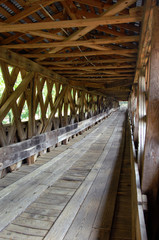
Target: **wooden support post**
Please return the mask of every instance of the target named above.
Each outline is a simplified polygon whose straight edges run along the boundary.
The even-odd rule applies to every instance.
[[[28,94],[28,99],[29,113],[28,130],[28,138],[32,138],[35,134],[35,98],[36,92],[35,81],[35,77],[36,77],[35,75],[30,83]],[[27,161],[28,165],[33,164],[34,164],[37,158],[37,155],[34,155],[32,156],[28,158],[27,157]]]
[[[62,141],[63,146],[64,145],[67,145],[68,143],[68,139],[66,139]]]
[[[142,72],[139,78],[139,118],[138,135],[138,159],[139,171],[141,172],[143,159],[144,149],[145,141],[146,123],[146,106],[145,89],[145,77],[143,73]]]
[[[135,94],[134,96],[135,100],[134,98],[135,103],[134,118],[134,130],[133,135],[134,133],[134,138],[135,146],[137,146],[138,142],[138,135],[139,119],[139,87],[135,86]]]
[[[159,205],[158,198],[159,200],[159,63],[159,7],[155,7],[153,16],[152,37],[152,45],[150,57],[150,73],[149,92],[148,97],[147,120],[146,138],[145,145],[145,152],[143,169],[142,174],[142,187],[143,193],[148,193],[149,210],[150,216],[149,220],[151,239],[158,239],[159,233],[159,223],[158,219]]]
[[[67,126],[68,124],[68,92],[69,90],[67,86],[66,91],[64,97],[64,126]]]

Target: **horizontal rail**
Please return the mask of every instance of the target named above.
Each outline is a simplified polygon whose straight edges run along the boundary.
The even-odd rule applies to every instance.
[[[98,122],[109,115],[115,110],[111,109],[108,113],[105,112],[92,117],[86,120],[79,122],[48,132],[32,137],[31,139],[25,140],[21,142],[13,144],[0,148],[0,170],[1,170],[29,157],[33,156],[46,149],[50,147],[54,146],[58,143],[63,141],[76,134],[83,131],[84,130]]]
[[[130,143],[130,147],[131,167],[131,182],[132,190],[131,188],[132,196],[132,239],[135,240],[147,240],[147,234],[145,221],[144,214],[143,205],[144,205],[142,197],[142,193],[140,183],[140,178],[139,174],[138,165],[136,161],[136,154],[134,142],[133,137],[132,127],[130,117],[129,119],[129,124],[131,140]]]

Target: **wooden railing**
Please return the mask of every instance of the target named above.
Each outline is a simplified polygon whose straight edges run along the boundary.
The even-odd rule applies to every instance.
[[[74,135],[75,135],[85,130],[103,119],[112,113],[116,109],[112,109],[107,113],[105,112],[92,117],[86,120],[69,125],[46,133],[35,136],[30,139],[4,147],[0,148],[0,170],[4,169],[8,167],[25,159],[35,155],[42,151],[54,146],[59,143],[66,140]]]
[[[131,168],[131,182],[132,206],[132,239],[135,240],[147,240],[147,234],[145,220],[144,216],[144,212],[143,205],[144,207],[143,197],[140,185],[140,178],[139,174],[138,165],[136,161],[136,154],[134,142],[133,137],[131,121],[129,118],[130,137],[131,137],[130,144],[130,148]]]

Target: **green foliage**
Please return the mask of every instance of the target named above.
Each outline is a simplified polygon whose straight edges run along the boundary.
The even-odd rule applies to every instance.
[[[44,103],[45,103],[48,92],[46,80],[45,83],[43,87],[42,94]]]
[[[41,118],[41,111],[40,104],[38,104],[37,109],[35,115],[35,119],[37,120]]]
[[[2,96],[3,92],[5,88],[5,84],[3,78],[2,72],[0,68],[0,99]]]
[[[19,85],[22,81],[22,79],[21,72],[19,72],[18,76],[14,85],[13,89],[15,90]]]
[[[128,102],[126,101],[119,101],[120,108],[121,107],[123,107],[127,108],[128,106]]]
[[[55,102],[56,92],[55,84],[53,84],[52,93],[53,104]]]
[[[26,101],[25,102],[25,103],[23,107],[23,109],[21,115],[21,120],[22,122],[27,121],[28,121],[29,117],[27,116],[29,116],[29,112],[28,107]]]
[[[26,100],[21,114],[21,121],[28,121],[29,116],[29,112]],[[3,95],[3,93],[5,89],[5,83],[3,77],[2,71],[0,67],[0,100]],[[13,120],[13,113],[11,108],[10,110],[5,117],[2,122],[4,124],[11,124]],[[18,75],[16,81],[14,85],[13,90],[17,90],[16,89],[22,81],[21,71]],[[46,81],[45,83],[42,91],[44,103],[46,100],[46,98],[48,93]],[[41,117],[41,111],[40,104],[38,104],[38,106],[36,110],[35,119],[40,119]],[[53,102],[55,101],[56,94],[56,90],[55,85],[54,83],[52,90],[52,94]],[[51,110],[50,103],[47,109],[46,117],[47,117],[51,114]],[[13,67],[9,66],[8,69],[10,74],[12,73]],[[61,84],[60,91],[62,90],[62,86]],[[18,104],[19,99],[18,97],[17,103]],[[37,87],[36,89],[36,95],[37,93]]]
[[[13,120],[13,115],[12,110],[10,110],[3,120],[3,122],[1,123],[6,124],[11,123]]]

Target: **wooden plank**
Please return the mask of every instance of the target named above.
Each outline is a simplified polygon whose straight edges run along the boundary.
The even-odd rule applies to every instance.
[[[141,211],[142,194],[141,193],[140,180],[138,168],[138,166],[136,162],[136,156],[135,147],[133,139],[133,135],[131,125],[129,126],[131,135],[130,153],[131,161],[131,172],[132,172],[131,176],[132,190],[131,188],[132,194],[132,238],[135,239],[147,239],[147,235],[145,223],[145,219],[143,218],[143,214]],[[140,215],[139,213],[140,211]]]
[[[61,66],[53,67],[50,69],[59,70],[67,70],[65,69],[72,70],[76,69],[79,70],[89,70],[96,69],[94,70],[105,69],[125,69],[129,68],[127,69],[135,68],[135,64],[125,65],[120,65],[119,67],[119,64],[115,65],[116,64],[112,65],[106,64],[108,65],[96,66],[74,66],[76,67],[72,66]]]
[[[43,208],[40,208],[39,205],[35,205],[34,202],[32,205],[28,207],[25,211],[25,213],[34,215],[38,215],[39,217],[39,213],[41,215],[40,216],[44,217],[48,217],[52,219],[53,217],[53,221],[55,220],[60,213],[60,210],[56,209],[50,209],[45,207],[47,206],[43,204]],[[40,209],[40,213],[39,212]]]
[[[11,240],[9,239],[18,240],[33,240],[34,237],[34,240],[42,240],[43,238],[44,237],[36,236],[31,236],[19,233],[17,233],[10,231],[5,230],[1,233],[0,234],[0,239],[5,240],[3,239],[7,239]]]
[[[7,229],[7,230],[18,233],[25,235],[31,235],[32,237],[37,236],[41,236],[41,237],[45,236],[45,235],[47,232],[47,230],[36,229],[27,227],[20,226],[12,224],[8,226]]]
[[[11,44],[6,45],[2,45],[3,47],[8,48],[16,49],[21,48],[19,49],[32,48],[42,48],[59,47],[64,47],[77,46],[81,46],[87,44],[110,44],[114,43],[118,44],[119,43],[130,42],[139,41],[139,36],[126,36],[124,37],[110,37],[106,39],[99,39],[89,40],[71,41],[71,40],[67,42],[63,41],[62,42],[48,43],[34,43],[28,44],[30,43],[22,44],[15,44],[9,45]],[[60,63],[63,64],[63,62]]]
[[[98,160],[84,181],[76,192],[75,194],[67,205],[67,206],[63,211],[62,213],[53,226],[50,231],[44,239],[47,240],[52,239],[63,239],[74,218],[75,217],[78,210],[86,196],[101,167],[104,160],[105,160],[105,156],[106,156],[111,146],[114,139],[114,134],[113,137],[110,138],[108,143],[106,147],[104,152]],[[74,211],[71,210],[74,209]]]
[[[117,151],[118,153],[120,145],[115,144],[121,141],[121,136],[117,134],[117,128],[114,133],[115,143],[113,138],[113,144],[117,147],[111,147],[111,149],[105,157],[105,161],[102,166],[100,171],[97,176],[89,192],[72,224],[65,237],[63,238],[66,240],[71,239],[79,239],[84,238],[88,239],[91,231],[96,214],[97,210],[101,211],[100,216],[100,221],[97,223],[97,218],[94,225],[95,229],[99,228],[104,230],[109,231],[109,225],[111,226],[111,218],[113,218],[112,214],[114,214],[114,203],[116,195],[118,182],[118,177],[117,171],[120,172],[121,158],[119,163]],[[109,224],[103,224],[101,222],[105,215]],[[107,210],[109,214],[102,213]],[[113,178],[113,183],[109,180]],[[112,192],[110,193],[108,189],[111,189]],[[108,233],[106,238],[102,239],[108,239]],[[118,161],[119,165],[115,166]],[[111,199],[111,203],[109,202],[109,198]],[[100,204],[101,201],[101,206]],[[102,212],[101,210],[102,207]]]
[[[128,62],[126,63],[132,62],[136,62],[136,58],[120,58],[118,59],[106,59],[92,60],[91,63],[110,63],[108,64],[113,63],[117,63],[115,62],[121,63]],[[85,64],[88,62],[77,60],[73,60],[71,61],[61,61],[63,62],[59,61],[54,62],[46,61],[42,61],[41,64],[44,65],[57,65],[55,64],[60,65],[71,65],[75,64],[76,65],[81,64]]]
[[[123,49],[121,50],[114,50],[98,51],[89,51],[85,52],[87,51],[80,53],[82,52],[76,53],[71,52],[69,53],[64,53],[56,54],[52,53],[36,54],[24,54],[25,57],[32,58],[38,58],[43,57],[48,58],[52,57],[56,58],[73,57],[83,57],[85,54],[85,56],[89,56],[96,55],[96,56],[101,55],[99,56],[104,55],[122,55],[126,53],[137,53],[137,49]]]
[[[45,221],[46,223],[50,222],[53,223],[55,221],[56,217],[57,216],[52,216],[42,215],[40,211],[40,214],[32,213],[25,212],[27,211],[27,210],[19,216],[22,218],[27,220],[26,221],[28,220],[26,219],[31,219],[33,222],[34,218],[35,220],[39,220],[43,222]]]
[[[4,165],[0,168],[2,169],[24,159],[33,155],[45,149],[54,145],[59,142],[60,142],[85,129],[106,116],[108,114],[104,113],[84,121],[77,124],[77,123],[68,126],[57,130],[53,130],[53,131],[36,136],[28,140],[23,141],[19,143],[13,144],[9,146],[1,148],[0,150],[1,158],[1,162]],[[64,89],[61,96],[56,103],[55,108],[56,109],[60,100],[64,94]],[[53,115],[53,112],[50,118],[50,120]]]
[[[46,221],[37,219],[33,219],[28,217],[26,218],[22,218],[24,217],[20,216],[14,220],[13,224],[16,225],[30,228],[42,230],[49,230],[52,225],[52,221],[48,221],[48,220]],[[7,229],[9,230],[8,227]]]
[[[1,191],[0,209],[1,220],[3,217],[3,222],[1,222],[0,228],[1,230],[17,217],[21,213],[34,201],[38,198],[37,197],[56,181],[60,177],[62,176],[64,172],[68,169],[79,159],[87,152],[92,143],[96,141],[102,134],[102,130],[97,134],[95,129],[91,134],[90,132],[89,138],[85,137],[85,142],[84,147],[82,144],[80,148],[72,149],[68,149],[49,162],[40,167],[33,172],[24,177],[16,182],[5,189]],[[32,204],[36,207],[40,207],[45,208],[46,206],[50,209],[62,210],[64,206],[51,205],[47,205],[44,203],[37,203]],[[48,200],[43,199],[44,202]],[[85,146],[87,141],[87,147]],[[117,117],[117,114],[114,115]],[[96,138],[92,136],[96,136]],[[7,210],[7,215],[6,213]]]
[[[108,17],[110,16],[105,16],[98,18],[87,19],[69,20],[58,21],[44,22],[35,23],[17,24],[1,24],[0,31],[1,33],[6,32],[14,31],[15,32],[19,31],[17,32],[23,31],[21,32],[28,31],[34,31],[44,29],[70,28],[77,27],[84,27],[89,26],[87,27],[93,26],[94,28],[98,25],[120,24],[123,23],[137,22],[142,20],[141,16],[121,15],[123,16],[114,16]]]
[[[43,57],[48,58],[52,57],[57,58],[63,58],[68,57],[68,58],[72,57],[76,57],[91,56],[96,55],[94,56],[109,55],[122,55],[126,53],[137,53],[137,49],[124,49],[120,50],[114,50],[98,51],[93,51],[87,52],[89,51],[85,52],[87,51],[80,53],[71,53],[73,52],[67,53],[61,53],[59,54],[55,53],[57,54],[49,53],[51,54],[47,53],[41,54],[42,53],[36,54],[30,54],[32,53],[28,54],[29,53],[23,55],[26,57],[31,58],[38,58]]]

